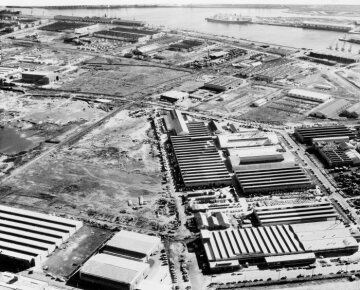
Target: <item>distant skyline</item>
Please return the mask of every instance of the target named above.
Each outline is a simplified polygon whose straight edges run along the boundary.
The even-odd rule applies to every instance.
[[[284,4],[288,5],[292,4],[305,5],[342,5],[340,4],[349,5],[360,5],[360,0],[172,0],[109,0],[37,0],[2,0],[0,5],[7,6],[5,5],[22,6],[41,6],[64,5],[126,5],[145,4],[149,5],[154,4],[171,4],[175,5],[194,4]]]

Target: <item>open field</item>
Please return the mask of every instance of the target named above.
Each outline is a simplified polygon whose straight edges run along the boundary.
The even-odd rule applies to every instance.
[[[109,222],[115,222],[120,225],[150,228],[168,224],[174,217],[169,214],[159,215],[155,213],[158,205],[156,201],[161,195],[162,191],[160,166],[158,161],[156,147],[153,140],[152,130],[146,115],[139,117],[130,117],[128,111],[122,111],[102,126],[87,135],[72,147],[63,149],[56,153],[42,159],[35,165],[29,168],[27,172],[10,179],[1,186],[1,194],[3,203],[49,212],[54,211],[90,220],[94,219]],[[145,205],[139,205],[138,200],[141,195],[144,199]],[[132,205],[128,206],[129,199]]]
[[[107,65],[95,64],[89,69],[80,70],[78,76],[74,79],[62,85],[61,89],[83,92],[101,93],[120,96],[127,95],[140,90],[157,85],[170,80],[175,79],[188,74],[188,73],[181,71],[159,67],[144,64],[144,63],[132,65],[127,63],[124,65]]]

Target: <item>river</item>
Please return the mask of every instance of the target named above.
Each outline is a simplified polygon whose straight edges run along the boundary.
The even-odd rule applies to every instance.
[[[335,44],[340,37],[344,36],[344,33],[318,30],[311,30],[299,28],[286,27],[251,24],[242,25],[232,24],[210,23],[205,20],[206,17],[212,16],[217,13],[238,13],[244,16],[259,17],[311,17],[306,15],[296,14],[292,15],[283,9],[247,8],[194,8],[175,7],[171,8],[125,8],[103,9],[54,9],[26,8],[20,9],[24,14],[43,15],[53,16],[58,15],[91,16],[106,16],[110,17],[144,21],[151,25],[190,30],[196,30],[201,32],[210,33],[257,41],[301,48],[323,49]],[[360,48],[358,45],[353,45],[353,52],[358,52]],[[340,17],[316,16],[318,18],[338,18]],[[349,17],[345,18],[349,20],[355,20],[355,18]],[[343,45],[340,41],[339,45]]]

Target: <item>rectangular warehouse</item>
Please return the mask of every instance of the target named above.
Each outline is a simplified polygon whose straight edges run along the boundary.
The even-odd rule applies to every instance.
[[[332,254],[340,252],[353,253],[358,251],[358,244],[355,238],[351,234],[349,229],[345,227],[343,223],[339,222],[328,221],[326,222],[317,222],[311,223],[311,227],[309,224],[297,224],[291,225],[292,230],[301,242],[303,246],[305,251],[318,253],[321,254]]]
[[[208,89],[219,91],[224,91],[232,89],[241,85],[243,81],[241,79],[234,77],[226,76],[222,76],[220,77],[215,79],[211,81],[204,84],[204,87]]]
[[[145,278],[146,278],[150,270],[149,264],[135,261],[111,255],[103,254],[97,254],[89,259],[80,270],[80,280],[103,287],[100,289],[132,290]]]
[[[294,165],[285,165],[282,167],[273,167],[271,166],[267,168],[261,167],[250,169],[240,169],[236,171],[236,176],[244,193],[246,194],[255,193],[268,193],[282,191],[302,190],[311,188],[313,185],[309,178],[301,167]]]
[[[211,136],[193,136],[172,136],[171,141],[179,167],[184,185],[187,187],[209,186],[222,185],[231,185],[231,178],[223,160],[222,160]],[[190,131],[197,132],[198,129],[191,127]]]
[[[310,112],[309,115],[315,117],[325,119],[325,118],[332,119],[338,119],[341,112],[345,111],[346,107],[347,109],[351,104],[348,100],[342,99],[335,99],[325,104],[323,104]]]
[[[5,259],[9,261],[17,262],[27,265],[33,265],[41,261],[78,230],[82,227],[82,222],[49,215],[21,209],[0,205],[0,260]]]
[[[296,128],[294,134],[297,139],[302,143],[306,143],[311,144],[314,138],[318,138],[341,137],[348,137],[351,139],[355,137],[355,133],[345,126],[341,125],[337,126],[333,126],[313,127],[306,127]]]
[[[46,85],[59,80],[59,76],[56,74],[52,72],[32,71],[30,72],[23,72],[22,75],[22,81],[26,83],[36,84],[41,85]]]
[[[268,261],[270,263],[279,263],[292,261],[295,263],[306,258],[298,255],[309,253],[327,255],[336,255],[341,253],[352,254],[358,250],[358,245],[355,239],[351,235],[350,231],[341,223],[332,222],[313,222],[310,227],[308,223],[303,223],[291,225],[276,225],[252,228],[219,230],[215,231],[201,230],[201,238],[205,251],[206,256],[212,270],[219,268],[223,268],[226,262],[230,268],[234,261],[265,263],[268,257],[278,257]],[[308,255],[309,262],[313,261],[315,257]]]
[[[161,248],[161,240],[159,237],[151,236],[130,231],[122,230],[114,235],[106,244],[103,250],[103,252],[107,254],[125,257],[129,259],[137,260],[142,261],[146,261],[149,259],[150,255],[157,251]]]
[[[322,202],[318,202],[306,204],[290,204],[270,206],[256,207],[254,213],[258,221],[261,226],[288,224],[303,223],[323,221],[334,220],[338,219],[338,215],[331,202],[326,201]]]
[[[288,96],[295,98],[301,99],[314,101],[319,103],[323,103],[331,99],[331,96],[327,94],[305,90],[299,89],[293,89],[288,92]]]
[[[274,226],[253,228],[235,229],[220,230],[216,231],[201,230],[201,237],[205,250],[208,261],[216,261],[236,259],[239,260],[247,261],[258,258],[274,255],[295,254],[304,252],[303,247],[297,237],[288,225],[278,225]]]

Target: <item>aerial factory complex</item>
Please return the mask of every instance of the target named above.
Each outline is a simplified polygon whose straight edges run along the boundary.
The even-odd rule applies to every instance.
[[[151,25],[142,20],[103,16],[79,16],[75,7],[72,16],[58,8],[55,16],[38,15],[8,7],[0,12],[0,289],[168,290],[263,289],[287,288],[289,283],[315,289],[320,285],[355,285],[360,279],[360,119],[360,54],[355,50],[331,46],[323,50],[282,46],[213,34]],[[316,19],[252,17],[222,13],[200,20],[212,27],[235,25],[279,26],[315,33],[325,30],[341,33],[359,33],[359,21],[327,21]]]

